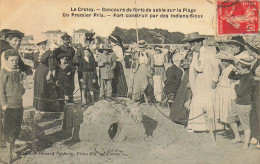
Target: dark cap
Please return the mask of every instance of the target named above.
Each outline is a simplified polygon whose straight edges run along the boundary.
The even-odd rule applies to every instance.
[[[5,36],[6,38],[11,37],[16,37],[20,38],[24,37],[24,33],[21,32],[17,30],[11,30],[5,34]]]
[[[19,53],[17,49],[9,49],[5,51],[4,50],[5,56],[4,55],[5,59],[7,59],[12,56],[19,56]]]
[[[0,32],[0,38],[5,37],[8,32],[13,31],[10,29],[2,29]]]
[[[63,40],[70,40],[70,38],[71,36],[66,33],[60,38]]]

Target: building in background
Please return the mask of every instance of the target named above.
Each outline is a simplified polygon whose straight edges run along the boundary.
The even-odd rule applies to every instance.
[[[202,35],[200,36],[205,37],[204,44],[207,45],[214,45],[215,41],[215,36],[213,35]]]
[[[75,44],[79,44],[84,45],[85,41],[85,33],[89,33],[89,31],[85,29],[80,29],[78,30],[73,30],[72,43]]]
[[[35,43],[34,39],[32,35],[28,36],[23,37],[23,38],[21,42],[20,49],[19,48],[20,51],[33,50],[35,49]]]
[[[62,30],[54,30],[52,31],[47,31],[42,33],[47,39],[54,42],[59,45],[62,45],[63,43],[61,37],[66,33],[61,31]]]

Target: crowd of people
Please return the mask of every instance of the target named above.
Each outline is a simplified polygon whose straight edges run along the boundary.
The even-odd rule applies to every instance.
[[[172,49],[159,45],[149,46],[144,39],[126,48],[118,36],[109,36],[101,46],[95,50],[92,47],[95,33],[85,33],[85,44],[80,47],[71,47],[71,37],[66,32],[61,38],[64,44],[60,46],[46,39],[36,43],[37,51],[32,52],[33,69],[24,63],[18,51],[24,34],[16,30],[3,29],[1,33],[0,47],[1,59],[0,99],[1,105],[0,115],[1,135],[1,146],[6,144],[11,159],[15,140],[19,137],[23,113],[22,95],[24,94],[23,81],[28,75],[33,74],[34,80],[34,90],[33,105],[36,110],[47,112],[64,112],[64,106],[69,103],[74,103],[75,75],[77,75],[81,94],[81,105],[85,108],[90,104],[101,99],[116,97],[128,97],[140,103],[159,103],[163,106],[168,106],[170,110],[169,118],[173,121],[186,127],[188,132],[215,130],[231,127],[235,135],[234,144],[241,142],[238,125],[244,132],[244,148],[248,148],[250,142],[257,144],[256,148],[260,148],[259,142],[260,138],[259,84],[260,72],[259,48],[246,42],[241,36],[233,36],[232,39],[216,41],[214,45],[207,46],[202,43],[206,39],[197,33],[190,33],[182,40],[183,46]],[[131,87],[129,82],[131,77],[124,75],[127,69],[132,71],[133,77]]]

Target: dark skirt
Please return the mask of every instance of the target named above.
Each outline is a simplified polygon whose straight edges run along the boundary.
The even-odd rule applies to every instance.
[[[91,81],[93,81],[93,72],[82,72],[82,77],[83,75],[82,79],[85,81],[80,85],[81,87],[81,89],[85,89],[87,91],[95,91],[96,89],[95,84]]]
[[[68,78],[69,83],[68,84],[67,88],[69,88],[69,90],[64,94],[68,96],[73,96],[73,93],[75,89],[75,84],[74,80],[75,76],[75,72],[73,72]]]
[[[126,79],[125,77],[123,65],[122,66],[121,62],[117,61],[116,63],[116,67],[114,71],[114,79],[112,81],[112,93],[114,96],[121,97],[126,97],[128,92],[128,89]]]
[[[132,60],[132,59],[131,55],[126,55],[124,59],[125,63],[125,68],[127,69],[131,68]]]
[[[179,88],[174,99],[172,104],[170,104],[170,116],[169,116],[172,121],[186,126],[188,122],[189,112],[189,110],[185,107],[185,103],[190,99],[191,99],[191,89],[187,87],[189,80],[189,74],[187,70],[184,74],[184,76]]]
[[[253,103],[252,108],[250,122],[251,133],[251,137],[253,137],[259,140],[260,140],[260,81],[254,81],[256,82],[254,95],[253,99]]]
[[[36,110],[51,112],[56,112],[57,98],[54,86],[55,86],[54,81],[53,79],[48,81],[46,79],[47,75],[49,71],[48,67],[44,65],[39,65],[36,69],[35,73],[34,92],[34,99],[33,106],[34,106]]]
[[[15,141],[19,136],[21,131],[21,125],[23,117],[23,108],[8,108],[4,111],[3,124],[3,138],[6,142],[10,143],[14,143]]]
[[[95,84],[94,82],[94,85],[91,80],[91,82],[93,85],[90,86],[94,88],[91,89],[91,91],[94,91],[94,97],[96,101],[99,97],[99,88],[100,88],[98,83],[98,79]],[[78,80],[80,88],[81,98],[82,100],[82,91],[83,87],[82,89],[82,83],[81,85],[80,79],[83,79],[83,72],[79,71],[77,72],[78,74]]]

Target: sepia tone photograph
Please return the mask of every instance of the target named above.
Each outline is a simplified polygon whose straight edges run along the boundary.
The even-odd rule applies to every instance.
[[[98,164],[102,163],[117,164],[176,164],[220,164],[239,163],[258,164],[260,160],[260,63],[259,0],[101,0],[97,1],[85,0],[0,0],[0,149],[0,164],[43,164],[48,163],[77,164]]]

